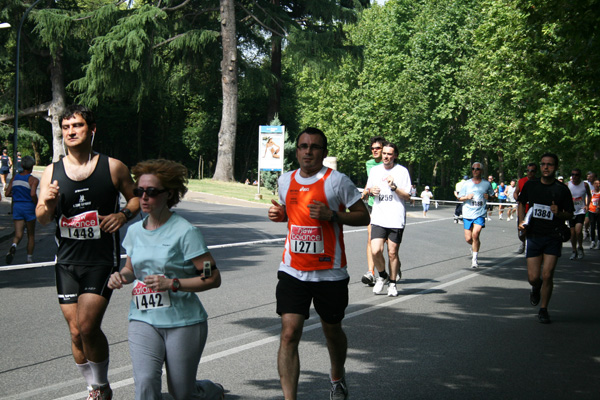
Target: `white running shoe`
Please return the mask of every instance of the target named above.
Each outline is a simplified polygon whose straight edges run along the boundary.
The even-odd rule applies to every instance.
[[[581,247],[577,249],[577,259],[583,259],[584,257],[584,251],[582,247]]]
[[[477,260],[472,260],[471,268],[473,269],[477,269],[479,267],[478,262]]]
[[[89,394],[87,400],[111,400],[113,392],[109,385],[110,384],[106,384],[101,386],[93,385],[92,384],[92,388],[89,392]]]
[[[524,253],[525,249],[525,243],[523,242],[521,242],[517,251],[518,254],[520,254]]]
[[[396,284],[390,283],[388,286],[387,292],[387,296],[390,297],[394,297],[398,296],[398,292],[397,289]]]
[[[488,216],[487,221],[491,221],[491,218],[489,217]]]
[[[577,257],[577,252],[573,251],[570,257],[568,258],[571,260],[575,260]]]
[[[375,278],[372,272],[370,271],[367,272],[367,273],[362,276],[361,281],[364,284],[369,286],[373,286],[375,283]]]
[[[501,214],[499,217],[499,220],[503,220],[503,218]]]
[[[597,245],[598,242],[594,241],[592,241],[589,249],[592,250],[596,249]]]
[[[381,277],[377,277],[376,280],[375,285],[373,288],[373,293],[377,295],[382,293],[383,291],[384,285],[388,284],[389,280],[389,278],[385,278],[385,279]]]

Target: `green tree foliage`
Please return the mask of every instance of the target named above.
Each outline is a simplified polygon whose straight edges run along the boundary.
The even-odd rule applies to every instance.
[[[409,167],[413,179],[425,183],[450,187],[475,159],[483,161],[489,173],[507,180],[520,174],[524,163],[537,160],[543,151],[555,151],[565,162],[593,169],[598,156],[598,38],[593,26],[600,21],[597,1],[494,1],[448,0],[426,1],[391,0],[384,5],[365,10],[357,24],[346,27],[350,32],[347,45],[363,47],[363,57],[345,56],[337,71],[320,72],[308,65],[298,67],[293,73],[301,125],[319,125],[331,138],[330,154],[339,157],[339,168],[360,180],[364,180],[363,163],[368,157],[367,145],[370,136],[381,135],[399,144],[400,161]]]

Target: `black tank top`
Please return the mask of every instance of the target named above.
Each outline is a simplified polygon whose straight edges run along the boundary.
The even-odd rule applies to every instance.
[[[60,188],[60,197],[56,210],[55,218],[57,223],[56,238],[58,245],[57,262],[61,264],[120,266],[120,237],[119,232],[109,234],[99,229],[98,215],[105,216],[119,211],[119,193],[112,182],[109,165],[109,160],[107,156],[100,154],[97,164],[92,174],[83,181],[73,181],[66,175],[62,158],[54,164],[52,177],[51,181],[57,180]]]

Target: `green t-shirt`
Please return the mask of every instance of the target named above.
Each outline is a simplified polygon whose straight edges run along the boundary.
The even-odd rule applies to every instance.
[[[371,169],[375,166],[379,165],[383,163],[383,161],[379,161],[378,163],[375,159],[369,159],[366,163],[367,177],[369,176],[370,172]],[[374,197],[370,196],[369,195],[368,204],[368,205],[372,207],[374,203]]]

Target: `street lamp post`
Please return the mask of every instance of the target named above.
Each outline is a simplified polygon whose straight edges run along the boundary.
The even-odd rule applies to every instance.
[[[13,150],[13,176],[15,176],[17,171],[16,166],[17,155],[18,139],[18,115],[19,93],[19,76],[20,54],[20,39],[22,27],[26,18],[29,13],[41,0],[36,0],[25,12],[22,18],[21,18],[17,33],[16,48],[16,63],[15,86],[15,95],[14,118]]]

